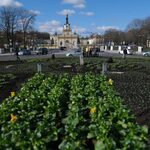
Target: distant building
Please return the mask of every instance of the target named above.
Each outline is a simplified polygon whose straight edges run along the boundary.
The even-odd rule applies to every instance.
[[[93,36],[92,34],[88,40],[89,44],[90,45],[102,45],[104,41],[104,40],[102,36],[97,34],[93,34]]]
[[[81,37],[80,40],[80,45],[84,45],[85,46],[89,44],[88,38],[86,37]]]
[[[55,34],[50,36],[51,46],[56,47],[54,48],[66,47],[66,49],[68,49],[77,48],[78,46],[78,35],[76,33],[72,33],[71,24],[70,26],[68,15],[66,15],[66,23],[64,25],[62,34]]]
[[[80,47],[85,50],[85,49],[89,49],[102,46],[103,44],[104,46],[104,39],[101,35],[95,34],[94,34],[89,37],[81,37],[80,40]]]

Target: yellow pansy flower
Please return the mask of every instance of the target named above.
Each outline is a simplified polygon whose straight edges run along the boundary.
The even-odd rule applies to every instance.
[[[17,118],[17,116],[12,114],[11,115],[11,122],[14,122],[12,123],[16,122]]]
[[[108,81],[109,85],[113,85],[113,80],[112,79],[108,79],[110,80]]]
[[[14,97],[15,96],[15,92],[11,92],[11,97]]]
[[[96,112],[96,107],[94,107],[90,109],[90,113],[92,114]]]

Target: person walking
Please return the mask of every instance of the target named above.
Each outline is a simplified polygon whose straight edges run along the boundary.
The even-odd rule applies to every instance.
[[[127,54],[127,50],[126,47],[123,51],[123,59],[125,59]]]
[[[17,61],[20,61],[20,58],[18,52],[19,52],[19,48],[17,46],[16,49],[16,55]]]

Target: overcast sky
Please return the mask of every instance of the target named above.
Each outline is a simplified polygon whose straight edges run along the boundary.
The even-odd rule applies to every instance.
[[[34,11],[37,15],[35,26],[36,29],[43,32],[50,32],[48,33],[61,32],[62,30],[63,25],[65,22],[65,15],[68,14],[69,16],[69,21],[73,30],[80,34],[89,34],[94,33],[96,32],[101,34],[102,33],[107,29],[112,28],[123,30],[125,30],[126,26],[134,19],[143,19],[149,16],[150,16],[150,0],[0,0],[0,7],[4,6],[8,6],[23,7],[29,10],[30,10]]]

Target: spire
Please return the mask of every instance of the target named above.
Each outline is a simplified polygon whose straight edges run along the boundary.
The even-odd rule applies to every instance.
[[[66,16],[66,25],[69,24],[68,17],[68,13]]]
[[[64,25],[64,30],[67,31],[71,31],[71,28],[69,23],[68,14],[66,16],[66,23]]]

